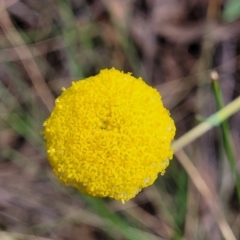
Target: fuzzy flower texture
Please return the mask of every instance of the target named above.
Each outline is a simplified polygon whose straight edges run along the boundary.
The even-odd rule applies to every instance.
[[[47,154],[55,175],[64,185],[75,187],[83,193],[96,197],[109,197],[124,202],[134,197],[144,188],[153,184],[159,173],[164,174],[165,170],[173,156],[173,151],[170,146],[175,134],[175,125],[168,112],[164,107],[160,95],[157,90],[149,86],[140,78],[135,78],[129,73],[123,73],[113,68],[103,70],[97,75],[74,83],[67,89],[63,88],[63,92],[56,100],[56,104],[50,116],[44,123],[44,130],[43,134],[46,142]]]

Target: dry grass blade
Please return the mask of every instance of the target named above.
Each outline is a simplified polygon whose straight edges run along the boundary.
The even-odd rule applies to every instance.
[[[235,100],[230,103],[224,108],[211,116],[203,122],[191,130],[174,142],[173,142],[172,146],[175,151],[177,151],[183,148],[198,138],[203,135],[212,128],[218,125],[223,121],[235,113],[239,111],[240,107],[240,97],[237,97]]]
[[[3,240],[24,240],[22,239],[27,240],[51,240],[50,238],[46,238],[29,235],[16,233],[11,233],[0,231],[0,239]]]
[[[4,0],[1,0],[0,3],[1,16],[0,19],[0,25],[2,28],[7,38],[12,45],[13,46],[19,46],[15,50],[19,58],[22,62],[24,67],[30,78],[37,93],[49,111],[51,111],[54,105],[54,99],[44,79],[38,66],[33,57],[31,52],[24,42],[14,26],[6,10],[5,4]],[[24,60],[27,58],[29,60]]]
[[[181,150],[175,153],[175,154],[179,161],[182,165],[188,174],[195,186],[199,192],[204,198],[217,223],[222,234],[226,240],[237,240],[232,231],[229,225],[226,220],[221,208],[220,204],[217,198],[210,190],[207,185],[207,184],[201,176],[200,174],[189,158],[183,150]]]
[[[61,44],[61,38],[59,37],[55,37],[50,39],[39,42],[32,44],[28,45],[28,49],[30,50],[31,54],[30,58],[42,56],[47,54],[64,48],[63,44]],[[15,61],[19,60],[19,56],[16,52],[21,51],[22,46],[14,46],[16,47],[12,48],[1,49],[0,54],[0,63],[2,62]],[[29,55],[23,55],[22,57],[21,55],[21,60],[28,60]]]

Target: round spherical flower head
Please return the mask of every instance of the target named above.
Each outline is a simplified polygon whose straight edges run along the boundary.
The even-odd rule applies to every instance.
[[[83,193],[98,197],[110,197],[124,202],[134,197],[144,188],[152,184],[156,179],[159,173],[164,174],[165,170],[173,156],[173,151],[170,145],[175,133],[175,125],[168,112],[164,107],[160,95],[157,90],[149,86],[140,78],[135,78],[129,73],[123,73],[113,68],[102,70],[98,75],[73,83],[68,89],[63,88],[63,92],[56,100],[56,104],[49,118],[45,121],[43,134],[46,142],[47,153],[49,161],[57,178],[65,185],[75,187]]]

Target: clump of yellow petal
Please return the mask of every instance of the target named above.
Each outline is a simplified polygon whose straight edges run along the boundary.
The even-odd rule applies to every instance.
[[[113,68],[103,70],[97,75],[77,82],[73,82],[71,86],[63,91],[61,95],[56,99],[56,105],[50,116],[44,123],[44,136],[46,143],[48,158],[56,176],[63,184],[77,188],[83,193],[98,197],[109,197],[124,202],[132,198],[141,191],[141,189],[153,184],[159,173],[163,174],[173,154],[170,144],[175,134],[175,125],[168,112],[163,106],[160,95],[157,90],[149,86],[141,79],[119,71]]]

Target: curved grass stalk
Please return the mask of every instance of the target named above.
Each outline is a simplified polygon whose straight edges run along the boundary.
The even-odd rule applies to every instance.
[[[214,127],[219,125],[225,120],[235,113],[240,110],[240,96],[236,98],[236,99],[214,114],[212,115],[203,122],[191,130],[189,131],[181,137],[173,142],[172,147],[174,150],[176,152],[180,150],[188,145],[201,136]]]

